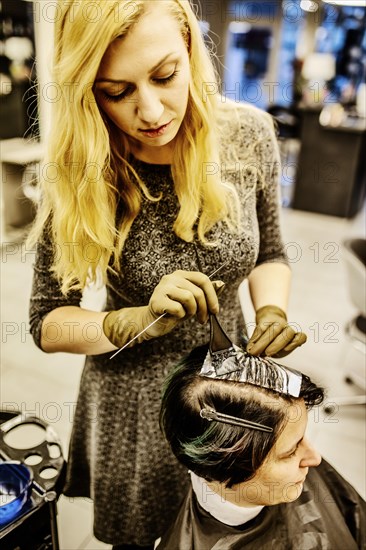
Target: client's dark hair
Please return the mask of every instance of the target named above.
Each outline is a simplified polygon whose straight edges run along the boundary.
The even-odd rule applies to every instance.
[[[201,346],[192,351],[185,359],[174,368],[165,383],[160,414],[160,426],[177,459],[193,472],[209,481],[217,481],[225,483],[227,487],[251,479],[266,458],[287,422],[287,407],[297,402],[296,398],[246,383],[206,378],[198,375],[209,347]],[[274,431],[269,433],[208,420],[200,416],[200,411],[207,407],[212,408],[218,412],[255,422],[271,427]],[[302,383],[299,399],[303,398],[308,409],[321,403],[324,398],[324,390],[313,383],[308,376],[302,374]]]

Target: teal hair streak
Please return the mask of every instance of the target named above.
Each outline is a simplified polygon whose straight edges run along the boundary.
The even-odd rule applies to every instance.
[[[239,429],[243,432],[243,428],[232,426],[228,427],[227,425],[223,428],[213,421],[208,427],[203,434],[186,442],[180,442],[180,445],[182,454],[192,460],[196,465],[214,466],[223,460],[228,453],[239,449],[235,449],[235,442]]]

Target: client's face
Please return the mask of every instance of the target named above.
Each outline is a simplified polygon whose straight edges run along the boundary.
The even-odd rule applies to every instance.
[[[301,494],[304,482],[310,467],[317,466],[321,461],[321,457],[304,436],[307,425],[307,411],[303,400],[299,400],[295,405],[289,405],[287,414],[288,422],[265,461],[251,480],[237,485],[231,489],[225,489],[225,498],[242,506],[261,505],[272,505],[296,500]],[[232,490],[238,493],[235,500],[227,498]]]

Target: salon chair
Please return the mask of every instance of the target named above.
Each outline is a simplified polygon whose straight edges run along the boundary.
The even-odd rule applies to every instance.
[[[366,390],[366,376],[365,372],[366,364],[366,239],[360,238],[347,239],[343,243],[343,255],[347,274],[349,294],[353,305],[357,308],[357,315],[348,322],[345,328],[348,349],[345,360],[345,380],[347,383],[354,384],[364,391]],[[335,405],[340,406],[366,404],[366,394],[344,397],[342,396],[333,398]],[[334,407],[331,405],[323,407],[326,413],[332,412]]]

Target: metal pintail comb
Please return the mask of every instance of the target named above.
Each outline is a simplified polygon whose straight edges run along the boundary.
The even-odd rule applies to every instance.
[[[218,412],[211,408],[207,407],[200,410],[200,416],[210,421],[215,421],[231,425],[252,429],[267,432],[273,432],[273,428],[262,424]]]

